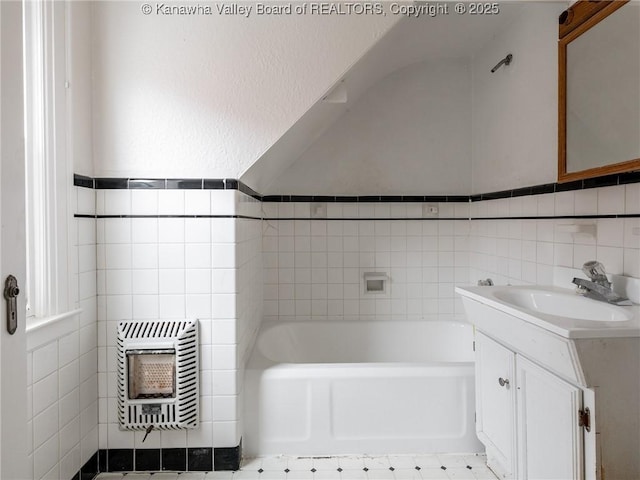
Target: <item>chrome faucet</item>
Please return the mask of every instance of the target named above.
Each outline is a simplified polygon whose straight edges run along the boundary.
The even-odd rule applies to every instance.
[[[589,261],[584,264],[582,270],[591,280],[587,280],[579,278],[575,278],[571,281],[577,286],[577,293],[593,299],[603,301],[620,306],[633,304],[627,298],[617,295],[612,289],[611,284],[606,276],[605,268],[600,262],[594,261]]]

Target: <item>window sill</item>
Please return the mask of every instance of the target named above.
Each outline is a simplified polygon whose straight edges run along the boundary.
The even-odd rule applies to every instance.
[[[79,323],[79,316],[83,309],[77,309],[56,315],[47,317],[35,318],[28,320],[26,331],[26,335],[27,351],[32,351],[42,346],[69,334],[78,329]]]

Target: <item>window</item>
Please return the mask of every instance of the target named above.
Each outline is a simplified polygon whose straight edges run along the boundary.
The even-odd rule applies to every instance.
[[[70,214],[67,201],[72,173],[69,169],[66,152],[67,122],[65,28],[65,2],[55,2],[40,0],[24,0],[25,92],[26,198],[27,283],[26,288],[28,326],[35,322],[62,314],[70,310],[69,287],[69,253],[68,230]]]

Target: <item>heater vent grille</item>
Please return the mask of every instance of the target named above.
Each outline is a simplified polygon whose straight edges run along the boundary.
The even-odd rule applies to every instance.
[[[120,322],[119,329],[123,339],[156,338],[172,338],[181,337],[195,321],[193,320],[174,320],[170,321],[132,321]]]
[[[165,321],[124,321],[119,323],[117,344],[118,356],[118,412],[121,429],[143,430],[152,425],[154,429],[171,429],[196,428],[199,423],[199,388],[198,325],[197,320],[170,320]]]

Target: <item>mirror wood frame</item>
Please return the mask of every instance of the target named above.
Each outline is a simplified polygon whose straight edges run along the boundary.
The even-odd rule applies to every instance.
[[[574,172],[567,172],[566,118],[567,84],[567,48],[568,44],[626,4],[630,0],[579,0],[560,15],[559,20],[559,39],[558,50],[559,72],[558,92],[559,96],[558,129],[558,183],[566,182],[637,170],[640,170],[640,158]]]

